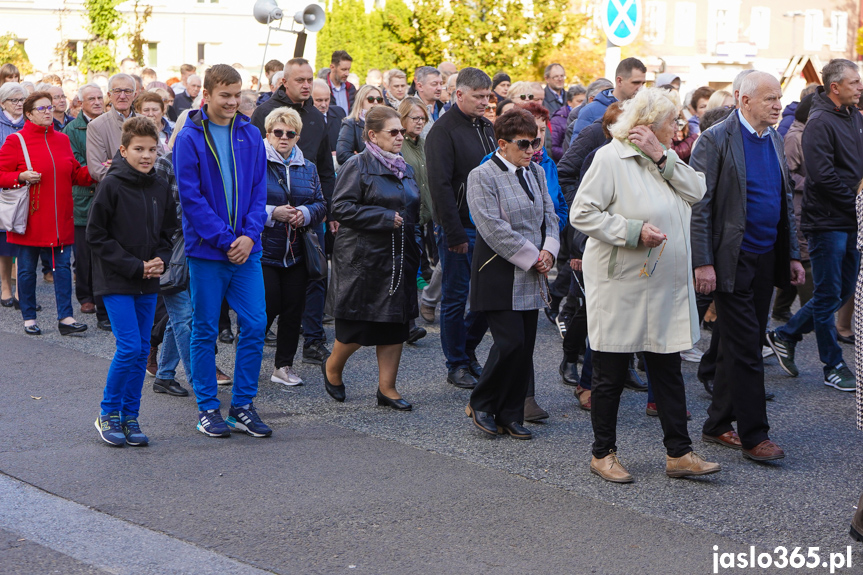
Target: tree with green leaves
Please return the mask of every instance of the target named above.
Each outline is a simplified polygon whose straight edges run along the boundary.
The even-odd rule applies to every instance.
[[[134,0],[133,9],[134,18],[131,29],[127,36],[130,45],[131,53],[131,58],[135,60],[141,66],[145,65],[144,57],[145,53],[144,46],[148,42],[144,37],[144,29],[148,21],[152,14],[153,8],[151,4],[142,4],[142,0]]]
[[[18,43],[16,39],[16,35],[10,32],[0,35],[0,64],[11,63],[17,67],[22,76],[33,72],[33,67],[25,50],[22,44]]]
[[[82,60],[79,67],[82,72],[112,72],[116,70],[115,45],[123,20],[117,7],[123,0],[84,0],[84,11],[88,17],[85,27],[90,36],[84,46]]]

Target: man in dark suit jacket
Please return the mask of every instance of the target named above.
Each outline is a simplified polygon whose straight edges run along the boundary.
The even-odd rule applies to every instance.
[[[340,106],[331,106],[331,93],[325,80],[315,79],[313,83],[312,92],[312,99],[316,108],[324,115],[327,127],[327,133],[329,142],[332,150],[335,152],[341,124],[346,115],[344,111]]]

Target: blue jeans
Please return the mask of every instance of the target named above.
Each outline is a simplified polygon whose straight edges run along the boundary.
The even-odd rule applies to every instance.
[[[302,325],[305,348],[314,343],[327,341],[323,325],[323,319],[327,288],[327,278],[317,281],[309,281],[307,285],[305,308],[302,318]],[[325,245],[326,224],[322,223],[317,227],[316,232],[321,246]]]
[[[186,373],[187,381],[191,382],[191,358],[190,353],[193,311],[190,291],[187,289],[178,293],[163,296],[169,318],[164,335],[156,378],[162,380],[169,381],[175,378],[177,365],[182,360]]]
[[[856,232],[816,232],[807,235],[814,286],[813,297],[784,325],[774,331],[783,340],[794,342],[800,341],[803,335],[815,330],[820,359],[824,364],[826,371],[843,363],[842,351],[838,343],[834,315],[844,302],[853,295],[856,282],[859,262],[859,254],[856,248]]]
[[[187,257],[190,273],[190,293],[193,306],[193,317],[190,354],[192,370],[191,380],[200,410],[218,409],[215,351],[222,302],[225,298],[238,317],[239,338],[236,348],[232,406],[243,406],[251,403],[257,394],[258,382],[262,359],[266,325],[265,296],[261,263],[261,251],[250,255],[244,264],[236,265],[226,261],[218,261],[192,257]]]
[[[446,359],[446,365],[450,372],[460,367],[467,367],[473,354],[488,329],[487,321],[482,313],[471,311],[465,315],[465,311],[469,295],[472,256],[476,237],[476,229],[465,228],[468,239],[468,253],[458,254],[449,250],[445,234],[441,226],[435,226],[435,233],[442,272],[442,290],[440,319],[442,348]]]
[[[50,248],[19,245],[17,258],[18,270],[17,282],[22,316],[25,321],[36,319],[36,271],[41,253],[43,261],[53,261],[54,269],[54,287],[58,321],[73,316],[72,297],[72,282],[71,263],[72,246]]]
[[[157,294],[129,295],[113,295],[103,295],[103,300],[111,323],[111,327],[116,341],[116,350],[109,369],[101,407],[102,413],[106,414],[113,411],[121,411],[123,417],[134,418],[138,416],[147,360],[150,348],[150,336],[155,314]]]

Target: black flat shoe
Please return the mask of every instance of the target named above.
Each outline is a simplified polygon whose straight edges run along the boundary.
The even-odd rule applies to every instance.
[[[559,367],[559,372],[565,385],[572,386],[578,385],[579,381],[579,377],[577,369],[577,363],[573,363],[567,362],[565,358],[564,358]]]
[[[392,399],[387,397],[378,389],[376,394],[377,398],[377,406],[386,406],[399,411],[412,411],[412,405],[402,398],[398,399]]]
[[[68,324],[58,323],[59,334],[64,336],[74,334],[81,333],[87,330],[88,325],[76,322],[72,324]]]
[[[34,324],[35,325],[28,326],[24,326],[24,330],[26,334],[31,335],[42,335],[41,329],[40,329],[38,325]]]
[[[327,358],[325,358],[321,364],[325,388],[326,392],[334,399],[339,402],[344,402],[346,398],[345,388],[344,384],[337,386],[332,385],[329,381],[326,374],[326,368]]]
[[[8,308],[12,308],[13,307],[14,297],[6,299],[0,299],[0,306]]]
[[[411,329],[408,337],[406,341],[407,344],[414,344],[420,339],[421,339],[427,335],[427,330],[421,327],[415,327]]]
[[[105,331],[112,331],[110,320],[99,320],[98,322],[97,320],[97,325],[98,329]]]
[[[153,391],[156,393],[165,393],[173,396],[184,397],[189,395],[188,390],[182,387],[179,383],[174,380],[165,380],[155,379],[153,385]]]
[[[20,310],[20,303],[18,299],[13,297],[12,300],[12,306],[13,306],[15,310]],[[42,306],[38,304],[37,304],[34,311],[38,312],[42,311]]]
[[[447,375],[447,382],[461,389],[472,389],[476,387],[477,383],[477,379],[468,367],[459,367]]]
[[[532,439],[532,433],[518,422],[511,422],[513,423],[499,425],[500,434],[505,434],[520,440],[528,440]]]
[[[478,379],[481,375],[483,370],[483,366],[477,360],[475,352],[472,352],[468,354],[469,356],[469,371],[474,377]]]
[[[502,431],[496,424],[492,415],[486,412],[476,411],[468,404],[465,409],[465,413],[473,420],[474,425],[489,437],[492,438],[496,437]]]
[[[849,336],[843,336],[839,334],[837,334],[837,339],[840,343],[849,344],[854,344],[855,342],[855,337],[853,333]]]
[[[218,339],[221,343],[229,344],[233,343],[235,338],[234,335],[230,329],[225,329],[220,332]]]

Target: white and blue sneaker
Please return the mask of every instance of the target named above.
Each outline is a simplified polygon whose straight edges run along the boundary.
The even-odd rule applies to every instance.
[[[123,418],[122,429],[125,436],[126,443],[131,446],[144,446],[148,445],[148,438],[141,430],[136,418]]]
[[[272,429],[262,422],[253,405],[251,403],[246,406],[231,406],[229,412],[229,416],[226,421],[227,425],[234,429],[242,431],[253,437],[262,438],[272,436]]]
[[[126,442],[126,437],[123,431],[122,426],[121,417],[119,411],[112,411],[105,415],[100,415],[95,421],[95,426],[99,432],[100,437],[108,444],[115,447],[123,447]]]
[[[219,409],[210,409],[212,410],[199,411],[199,421],[197,425],[197,430],[210,437],[230,437],[231,433],[230,429],[226,424],[222,417]]]

